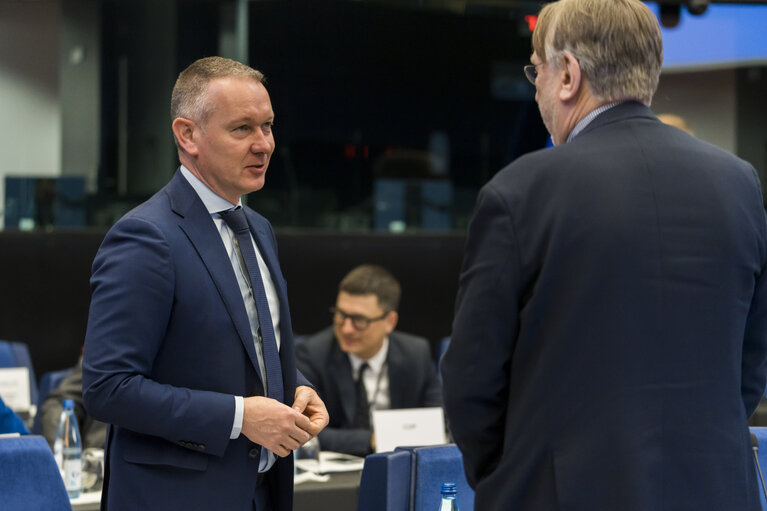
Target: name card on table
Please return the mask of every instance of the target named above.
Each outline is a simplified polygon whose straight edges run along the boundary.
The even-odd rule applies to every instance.
[[[14,411],[20,412],[29,410],[31,404],[30,389],[29,371],[27,367],[12,367],[10,368],[0,368],[0,396],[5,404]]]
[[[424,408],[399,409],[391,410],[373,410],[372,415],[376,444],[376,452],[382,452],[391,451],[400,446],[419,446],[444,444],[446,440],[443,410],[440,406]]]

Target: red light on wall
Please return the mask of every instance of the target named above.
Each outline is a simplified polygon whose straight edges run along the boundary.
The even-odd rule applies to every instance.
[[[527,24],[530,31],[533,32],[535,28],[537,21],[537,15],[526,15],[525,14],[524,19]]]

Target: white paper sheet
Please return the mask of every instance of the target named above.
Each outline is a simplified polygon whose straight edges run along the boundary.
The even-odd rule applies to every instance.
[[[27,367],[13,367],[9,368],[0,368],[0,396],[6,405],[13,410],[17,412],[28,411],[31,405],[30,396],[30,390],[29,371]]]
[[[389,410],[374,410],[372,414],[376,445],[376,452],[382,452],[391,451],[400,446],[414,446],[437,445],[446,443],[443,411],[441,407],[430,407],[428,408],[420,408]]]

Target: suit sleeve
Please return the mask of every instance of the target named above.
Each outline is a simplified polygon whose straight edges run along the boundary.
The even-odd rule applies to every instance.
[[[329,425],[318,434],[321,450],[337,452],[359,456],[365,456],[372,452],[371,445],[372,430],[334,427],[338,422],[336,417],[331,416]],[[316,366],[316,361],[308,347],[306,341],[296,347],[297,366],[318,393],[321,399],[326,400],[325,394],[326,390],[323,385],[325,380],[322,376],[321,369]]]
[[[506,204],[497,192],[488,185],[480,193],[468,234],[459,286],[451,341],[441,364],[445,409],[452,436],[462,452],[467,481],[473,487],[498,464],[502,451],[512,358],[518,327],[521,266],[512,218]]]
[[[153,224],[140,218],[128,217],[117,223],[107,235],[94,260],[91,282],[92,294],[85,344],[83,366],[83,397],[86,410],[96,419],[145,434],[163,438],[180,445],[197,450],[204,446],[204,453],[222,456],[228,443],[233,421],[235,404],[232,395],[171,386],[150,379],[153,362],[161,349],[174,301],[174,271],[169,246],[162,232]]]
[[[761,240],[762,266],[760,273],[755,276],[755,287],[747,320],[744,338],[743,349],[741,392],[747,416],[752,416],[764,393],[767,376],[767,276],[765,272],[767,268],[767,246],[767,221],[765,215],[761,213],[758,217],[758,225],[756,229]],[[751,169],[757,181],[757,191],[760,190],[755,171]],[[758,193],[758,202],[761,203],[761,193]]]
[[[442,386],[437,375],[434,360],[431,355],[429,346],[426,343],[426,351],[419,357],[421,361],[421,372],[424,376],[424,384],[421,399],[417,406],[421,407],[443,407],[442,390]]]

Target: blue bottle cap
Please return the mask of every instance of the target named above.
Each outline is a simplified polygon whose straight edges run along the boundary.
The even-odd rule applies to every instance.
[[[66,409],[74,409],[74,401],[70,399],[67,399],[63,401],[63,408]]]
[[[456,484],[454,483],[442,483],[441,492],[444,495],[455,495],[456,493]]]

